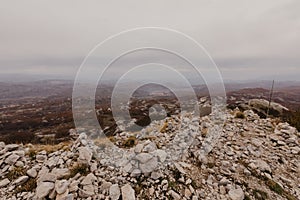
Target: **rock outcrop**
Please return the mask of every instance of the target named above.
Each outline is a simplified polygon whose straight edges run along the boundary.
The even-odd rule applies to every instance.
[[[124,143],[127,139],[132,139],[132,133],[122,132],[111,139],[120,149],[106,149],[106,144],[100,139],[90,141],[85,133],[81,133],[77,140],[55,151],[43,150],[34,153],[28,145],[6,145],[0,142],[0,199],[6,200],[25,199],[35,200],[42,199],[70,200],[75,199],[125,199],[129,200],[136,199],[230,199],[234,200],[253,199],[299,199],[300,195],[300,149],[299,132],[287,123],[279,123],[271,119],[262,119],[251,110],[244,111],[245,119],[236,118],[232,111],[228,110],[225,115],[225,123],[221,134],[210,153],[204,158],[199,158],[199,152],[209,129],[212,125],[212,115],[201,117],[200,122],[186,116],[182,121],[197,122],[199,130],[195,131],[195,123],[191,123],[183,129],[179,129],[177,118],[173,116],[163,121],[156,121],[147,128],[137,133],[133,143]],[[178,160],[172,159],[174,151],[167,148],[169,143],[174,139],[176,134],[180,135],[179,131],[193,134],[194,139],[186,151],[182,152]],[[116,154],[122,148],[127,150],[128,154]],[[165,126],[164,132],[160,132],[161,126]],[[128,144],[132,146],[123,146]]]

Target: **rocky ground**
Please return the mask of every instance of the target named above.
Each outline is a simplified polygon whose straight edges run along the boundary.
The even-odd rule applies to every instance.
[[[13,144],[6,145],[0,142],[0,199],[55,199],[59,200],[86,199],[123,199],[127,200],[136,199],[225,199],[240,200],[247,199],[300,199],[300,133],[293,127],[274,119],[262,119],[251,111],[226,110],[225,122],[220,133],[220,137],[209,154],[205,157],[199,153],[203,147],[205,140],[213,126],[212,115],[201,117],[200,122],[187,113],[182,120],[183,126],[177,126],[180,119],[176,116],[171,116],[165,120],[153,122],[149,127],[136,133],[122,132],[115,136],[108,138],[116,145],[109,148],[105,139],[88,140],[86,133],[80,133],[76,141],[53,146],[44,146]]]

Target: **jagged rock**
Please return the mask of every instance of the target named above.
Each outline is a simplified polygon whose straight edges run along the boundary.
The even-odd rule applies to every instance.
[[[51,173],[46,173],[42,175],[38,178],[37,182],[53,182],[53,183],[55,182],[57,178],[55,174]]]
[[[134,151],[136,152],[134,153],[141,153],[144,147],[144,145],[142,144],[137,144]]]
[[[149,160],[153,158],[153,155],[152,155],[148,153],[141,153],[136,156],[136,160],[137,160],[141,163],[145,163],[149,161]]]
[[[51,191],[52,190],[54,189],[54,183],[50,182],[43,182],[39,184],[38,185],[36,189],[36,194],[37,198],[43,198],[47,196]]]
[[[156,144],[154,142],[150,142],[150,143],[146,145],[143,149],[143,151],[149,153],[155,151],[157,148]]]
[[[32,168],[28,170],[27,171],[27,175],[33,178],[34,178],[37,176],[37,172],[36,169]]]
[[[257,160],[256,163],[256,165],[260,171],[264,172],[268,172],[271,173],[272,171],[270,167],[265,161],[261,160]]]
[[[69,175],[70,174],[70,170],[67,168],[55,168],[50,172],[53,174],[55,174],[56,178],[59,179],[63,178],[64,177]]]
[[[153,158],[144,163],[140,163],[139,166],[140,170],[144,173],[149,173],[153,171],[157,168],[158,164],[157,158],[155,157],[153,157]]]
[[[0,181],[0,188],[7,186],[10,182],[11,181],[7,178],[6,178]]]
[[[228,193],[229,197],[233,200],[243,200],[244,198],[244,193],[242,189],[240,188],[236,188],[238,189],[231,189]]]
[[[18,178],[14,181],[15,186],[16,185],[20,185],[26,182],[29,178],[28,176],[22,176]]]
[[[5,143],[1,141],[0,144],[0,150],[6,149],[5,148]]]
[[[180,195],[174,191],[172,190],[170,190],[169,193],[171,197],[175,200],[181,200],[182,199]]]
[[[182,174],[186,174],[185,170],[179,165],[181,164],[175,163],[174,164],[178,171]]]
[[[73,194],[69,194],[68,188],[64,193],[60,194],[57,194],[56,196],[56,200],[73,200],[74,199]]]
[[[68,188],[69,184],[70,183],[66,180],[57,180],[55,183],[55,189],[57,193],[58,194],[62,194],[66,192]]]
[[[110,191],[109,190],[112,185],[112,183],[105,181],[101,184],[100,189],[101,192],[102,190],[102,193],[106,193]]]
[[[16,154],[12,154],[6,158],[5,163],[9,165],[14,165],[20,157],[20,156]]]
[[[36,161],[41,162],[45,162],[43,161],[47,160],[47,156],[45,155],[36,155]]]
[[[23,168],[24,167],[24,163],[21,161],[17,161],[15,164],[16,168],[17,167]]]
[[[162,177],[163,175],[159,172],[154,172],[156,171],[152,172],[150,177],[154,180],[156,180]]]
[[[83,186],[82,191],[81,189],[79,195],[84,198],[89,197],[95,195],[95,191],[97,188],[97,177],[93,176],[95,175],[91,173],[87,175],[80,184]]]
[[[160,162],[164,162],[165,161],[167,157],[167,153],[164,151],[159,149],[154,152],[154,153],[157,157],[158,155],[159,161]]]
[[[5,148],[7,151],[11,151],[16,150],[20,147],[19,146],[18,144],[9,144],[5,146]]]
[[[20,157],[24,157],[25,155],[25,151],[23,150],[15,150],[17,151],[13,151],[13,153],[19,155]]]
[[[137,199],[135,197],[135,192],[132,187],[128,184],[125,185],[121,187],[122,195],[122,199],[125,200],[133,200]]]
[[[127,173],[129,173],[132,169],[133,167],[131,163],[129,162],[128,164],[123,167],[123,171]]]
[[[132,171],[130,175],[132,177],[139,177],[141,174],[142,173],[140,169],[136,169],[132,170]]]
[[[89,174],[85,177],[81,183],[81,185],[92,185],[97,181],[97,177],[94,177],[96,176],[92,173]]]
[[[74,182],[73,180],[69,186],[69,192],[77,192],[77,191],[79,187],[78,186],[80,183],[80,181],[76,180]]]
[[[120,189],[118,184],[115,184],[111,186],[109,190],[109,196],[111,199],[112,200],[118,200],[120,196]]]
[[[261,99],[250,99],[248,105],[249,103],[250,108],[254,110],[255,112],[259,113],[259,115],[263,116],[267,116],[267,111],[269,106],[269,102],[267,100]],[[273,102],[271,102],[270,107],[270,114],[276,117],[281,116],[283,113],[284,112],[289,110],[285,107],[277,103]]]
[[[87,147],[80,147],[78,148],[79,154],[79,162],[86,163],[86,164],[90,164],[92,157],[92,151]]]

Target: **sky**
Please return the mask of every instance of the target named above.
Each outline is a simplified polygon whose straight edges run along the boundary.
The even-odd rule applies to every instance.
[[[27,1],[0,0],[0,78],[13,74],[34,76],[42,78],[63,78],[74,79],[78,69],[86,56],[96,45],[113,35],[129,29],[141,27],[161,27],[175,30],[190,36],[204,47],[216,64],[224,80],[248,80],[267,79],[298,80],[300,73],[300,0],[228,0],[224,1],[210,0],[181,1],[169,0],[160,1],[156,0],[148,1],[135,0],[115,1],[79,1],[73,0],[67,1],[61,0],[57,1],[25,0]],[[146,53],[135,55],[125,61],[127,65],[145,59],[143,56],[150,56]],[[197,52],[187,52],[197,59]],[[161,42],[176,45],[164,38]],[[109,57],[109,50],[103,56]],[[162,59],[169,59],[162,55]],[[111,48],[120,48],[116,45]]]

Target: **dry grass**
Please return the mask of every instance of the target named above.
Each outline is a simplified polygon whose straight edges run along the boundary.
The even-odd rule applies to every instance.
[[[136,145],[137,143],[136,137],[134,136],[130,136],[130,137],[126,139],[123,143],[123,146],[127,148],[130,148]]]
[[[67,179],[72,178],[77,174],[79,173],[80,174],[83,176],[86,176],[89,172],[89,166],[88,164],[78,163],[76,164],[70,168],[70,174],[66,175],[68,176],[63,177],[63,179]]]
[[[27,154],[28,155],[32,158],[34,158],[37,152],[44,151],[45,151],[49,154],[59,150],[70,151],[71,141],[66,141],[68,142],[62,142],[58,144],[54,145],[40,145],[40,144],[29,146],[29,150]]]
[[[203,128],[201,131],[201,134],[204,138],[208,133],[208,128]]]
[[[165,133],[168,126],[168,123],[166,122],[165,121],[163,125],[160,129],[160,132],[163,133]]]
[[[27,192],[31,192],[34,191],[34,190],[37,186],[36,179],[30,178],[32,179],[30,179],[25,183],[24,184],[17,187],[15,191],[17,193]]]
[[[93,143],[99,147],[105,148],[106,147],[112,143],[115,144],[117,141],[114,136],[109,136],[111,137],[107,137],[101,138],[93,139]]]
[[[9,170],[8,174],[6,174],[6,176],[10,181],[14,181],[12,180],[19,178],[20,176],[24,176],[26,173],[26,169],[22,167],[14,167],[10,172]]]

